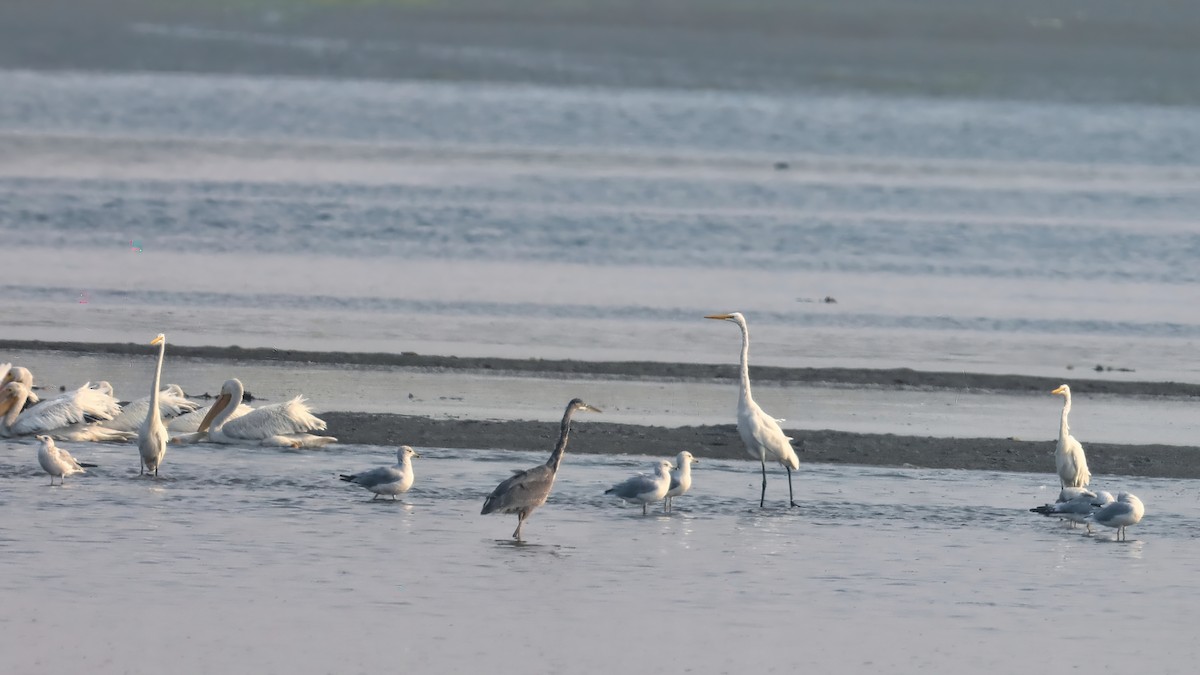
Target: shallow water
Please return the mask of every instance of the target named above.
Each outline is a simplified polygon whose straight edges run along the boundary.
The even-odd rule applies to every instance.
[[[148,672],[170,662],[173,672],[364,672],[396,666],[451,672],[485,669],[509,661],[540,672],[596,673],[622,670],[683,672],[908,671],[1001,673],[1072,668],[1088,658],[1102,659],[1106,669],[1136,668],[1147,673],[1190,672],[1199,649],[1180,634],[1199,617],[1192,579],[1200,570],[1199,527],[1191,515],[1200,490],[1192,481],[1111,477],[1095,487],[1135,491],[1147,504],[1148,516],[1121,544],[1107,530],[1092,536],[1025,511],[1056,496],[1052,475],[804,465],[795,480],[800,509],[784,510],[785,474],[770,470],[767,509],[757,509],[758,468],[754,463],[700,458],[692,493],[677,500],[674,515],[649,514],[604,497],[603,488],[649,466],[651,457],[568,455],[550,501],[527,523],[525,546],[510,542],[515,516],[479,516],[483,496],[512,469],[541,463],[546,454],[421,448],[416,484],[401,503],[368,501],[365,492],[336,480],[335,474],[391,462],[395,449],[351,445],[309,453],[202,446],[169,449],[161,480],[140,479],[132,446],[76,445],[72,451],[103,466],[52,489],[36,464],[34,443],[0,442],[0,505],[8,515],[0,532],[0,582],[6,609],[0,616],[0,649],[14,672],[53,672],[66,661],[99,673]]]

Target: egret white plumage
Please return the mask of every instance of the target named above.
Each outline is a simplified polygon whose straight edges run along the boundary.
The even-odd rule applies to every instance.
[[[156,477],[164,457],[169,436],[162,420],[160,408],[160,385],[162,368],[165,354],[165,335],[160,333],[149,344],[159,346],[157,361],[145,418],[138,432],[138,446],[141,464],[140,475],[151,471]]]
[[[0,436],[6,437],[45,434],[60,440],[77,441],[127,441],[133,434],[99,427],[95,422],[111,419],[121,411],[118,402],[110,395],[92,388],[89,383],[51,399],[46,399],[26,409],[31,392],[21,381],[11,381],[0,388]]]
[[[605,491],[605,494],[612,494],[628,502],[640,503],[643,508],[643,515],[647,515],[647,504],[664,499],[670,488],[672,463],[667,460],[659,460],[655,466],[655,471],[653,475],[640,474],[629,478]]]
[[[568,402],[560,426],[560,435],[555,447],[546,463],[526,470],[515,470],[512,476],[500,483],[485,500],[480,514],[501,513],[517,513],[518,525],[512,536],[520,543],[523,523],[535,509],[544,504],[551,490],[568,443],[572,416],[577,411],[602,412],[577,398]]]
[[[791,444],[792,439],[785,435],[776,419],[764,411],[752,398],[748,366],[749,340],[748,327],[742,313],[709,315],[704,318],[734,322],[739,326],[742,336],[742,347],[740,363],[740,392],[738,405],[737,428],[749,454],[760,460],[762,471],[762,490],[760,498],[760,509],[765,503],[766,477],[766,463],[768,459],[779,462],[788,472],[789,505],[797,508],[794,498],[791,471],[799,469],[799,459]]]
[[[238,405],[230,405],[235,401],[240,402],[244,394],[243,384],[236,378],[227,381],[223,384],[220,395],[198,428],[198,433],[207,433],[207,440],[214,443],[231,444],[255,443],[266,446],[302,448],[321,446],[338,441],[333,436],[317,436],[308,432],[326,430],[326,423],[313,415],[302,396],[297,396],[287,402],[261,407],[239,417],[232,417]]]
[[[672,470],[670,486],[664,500],[664,512],[670,512],[673,506],[672,501],[674,497],[680,496],[689,491],[692,483],[691,464],[700,462],[687,450],[680,452],[676,457],[674,470]]]
[[[420,458],[419,454],[411,446],[401,446],[397,452],[397,465],[380,467],[356,474],[341,474],[340,479],[360,486],[374,493],[373,501],[381,495],[390,495],[394,501],[397,495],[407,492],[411,487],[415,478],[411,461],[412,458]]]
[[[1092,521],[1098,524],[1118,529],[1114,541],[1126,540],[1126,527],[1140,523],[1144,515],[1145,511],[1143,503],[1137,496],[1126,492],[1120,492],[1115,501],[1095,511],[1092,515]]]
[[[1060,428],[1055,455],[1056,467],[1062,487],[1086,487],[1090,481],[1090,473],[1082,445],[1071,435],[1068,421],[1068,417],[1072,404],[1070,388],[1067,384],[1063,384],[1050,393],[1064,397],[1064,405],[1062,410]]]
[[[57,447],[52,437],[45,435],[37,435],[36,438],[40,443],[38,454],[39,465],[50,475],[50,485],[54,486],[54,478],[58,477],[61,484],[65,483],[65,477],[80,473],[86,473],[85,468],[94,468],[95,464],[78,462],[67,450]]]

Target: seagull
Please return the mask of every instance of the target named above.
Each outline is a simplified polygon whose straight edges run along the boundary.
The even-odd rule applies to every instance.
[[[686,450],[679,453],[676,458],[676,468],[671,473],[671,480],[669,489],[664,500],[664,512],[671,512],[673,497],[682,495],[689,491],[692,483],[691,472],[691,463],[699,463],[692,454]]]
[[[656,470],[653,476],[642,474],[632,477],[606,490],[604,494],[613,494],[625,501],[642,503],[643,509],[643,515],[646,515],[648,503],[664,499],[670,488],[672,463],[667,460],[661,460],[656,463]]]
[[[1145,510],[1142,501],[1135,495],[1125,492],[1120,492],[1117,497],[1116,501],[1105,506],[1092,514],[1092,521],[1098,524],[1118,529],[1114,541],[1126,540],[1126,527],[1139,523],[1144,515]]]
[[[1084,523],[1087,527],[1088,533],[1092,532],[1091,525],[1088,519],[1096,509],[1113,502],[1114,498],[1110,493],[1105,491],[1093,492],[1076,488],[1065,488],[1055,504],[1046,504],[1029,510],[1047,516],[1056,516],[1070,521],[1073,529],[1077,523]],[[1079,491],[1069,493],[1068,490]]]
[[[64,484],[66,476],[81,473],[86,473],[85,468],[95,468],[96,464],[78,462],[69,452],[64,449],[56,447],[54,439],[47,435],[37,435],[36,437],[41,443],[38,453],[38,460],[40,465],[50,476],[50,485],[54,485],[53,479],[56,477],[60,478],[60,484]]]
[[[380,467],[356,474],[341,474],[340,479],[360,486],[374,493],[373,501],[381,495],[391,495],[394,501],[399,494],[409,491],[414,481],[414,476],[411,459],[420,456],[412,447],[406,445],[399,448],[397,452],[397,465]]]

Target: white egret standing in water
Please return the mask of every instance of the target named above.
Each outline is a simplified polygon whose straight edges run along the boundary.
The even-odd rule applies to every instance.
[[[1055,453],[1056,467],[1061,483],[1060,487],[1086,487],[1090,480],[1090,473],[1082,445],[1071,435],[1068,421],[1068,417],[1072,404],[1070,387],[1064,383],[1050,393],[1063,396],[1065,400],[1061,415],[1060,429]]]
[[[139,475],[150,472],[157,476],[159,468],[165,456],[166,446],[169,438],[167,430],[162,421],[159,405],[161,373],[165,354],[165,335],[160,333],[149,343],[159,347],[155,372],[152,383],[146,418],[139,429],[137,441],[141,465]]]
[[[742,334],[742,347],[740,365],[740,393],[738,405],[737,429],[750,455],[760,460],[762,471],[762,490],[760,498],[760,509],[765,503],[766,475],[766,463],[768,459],[779,462],[788,471],[789,502],[792,507],[798,507],[794,500],[791,471],[799,469],[799,459],[791,444],[792,439],[784,434],[776,419],[765,412],[752,398],[748,366],[749,340],[747,324],[742,314],[736,312],[729,314],[708,315],[704,318],[729,321],[738,325]]]

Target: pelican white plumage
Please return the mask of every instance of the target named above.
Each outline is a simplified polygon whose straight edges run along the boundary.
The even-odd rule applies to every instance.
[[[32,373],[26,368],[5,363],[0,365],[0,387],[12,382],[18,382],[24,385],[28,391],[27,406],[39,403],[40,399],[34,390]]]
[[[133,434],[100,427],[92,422],[111,419],[120,412],[120,406],[112,396],[92,388],[88,382],[77,389],[43,401],[22,411],[31,393],[21,381],[11,381],[0,388],[0,436],[21,436],[45,434],[60,440],[77,441],[128,441]]]
[[[1068,384],[1063,384],[1050,393],[1064,397],[1064,405],[1062,410],[1059,434],[1055,454],[1056,467],[1062,487],[1086,487],[1090,481],[1090,473],[1082,445],[1070,434],[1068,418],[1072,405],[1071,392]]]
[[[86,473],[85,468],[92,468],[98,465],[87,463],[82,463],[78,461],[67,451],[56,446],[54,439],[47,435],[37,435],[36,439],[40,441],[38,456],[39,464],[50,476],[50,485],[54,486],[54,478],[58,477],[61,484],[65,483],[66,476],[82,473]]]
[[[1114,541],[1126,540],[1126,528],[1141,521],[1145,512],[1144,504],[1137,496],[1126,492],[1120,492],[1115,501],[1099,509],[1092,514],[1092,521],[1098,524],[1118,529]]]
[[[343,474],[339,476],[341,480],[356,484],[374,493],[373,501],[381,495],[390,495],[394,501],[397,495],[409,491],[415,479],[411,459],[421,457],[411,446],[401,446],[397,452],[397,465],[380,467],[356,474]]]
[[[738,407],[737,428],[749,454],[760,460],[762,471],[762,490],[760,498],[760,509],[765,503],[766,475],[766,463],[768,459],[779,462],[787,470],[788,476],[790,506],[797,507],[794,497],[791,472],[799,469],[799,459],[791,444],[792,439],[785,434],[774,417],[766,413],[752,398],[748,366],[749,340],[747,323],[742,313],[709,315],[704,318],[734,322],[739,326],[742,336],[742,347],[740,363],[740,393]]]
[[[671,480],[669,488],[664,500],[664,512],[670,512],[672,508],[672,501],[674,497],[682,495],[689,491],[692,483],[691,464],[700,462],[687,450],[681,452],[676,456],[675,467],[671,472]]]
[[[165,422],[172,421],[182,415],[193,412],[199,408],[199,404],[188,399],[179,384],[168,384],[158,392],[160,418]],[[122,406],[121,413],[112,419],[99,424],[104,427],[123,431],[134,431],[138,430],[148,414],[151,396],[144,396]],[[203,415],[196,419],[197,426]]]
[[[242,444],[251,442],[266,446],[302,448],[321,446],[338,441],[333,436],[317,436],[307,432],[325,430],[327,426],[324,421],[312,415],[302,396],[297,396],[286,402],[262,407],[236,418],[232,418],[237,405],[230,405],[232,401],[241,401],[244,394],[243,384],[236,378],[227,381],[223,384],[220,395],[199,427],[198,433],[207,433],[207,439],[211,442],[225,444]]]
[[[200,425],[212,408],[211,404],[180,415],[170,420],[166,423],[169,432],[181,434],[197,433]],[[243,403],[239,403],[230,415],[229,420],[237,419],[255,409]],[[177,441],[174,436],[172,442]]]
[[[641,474],[631,477],[607,490],[604,494],[613,494],[625,501],[641,503],[643,510],[643,515],[647,515],[647,504],[664,499],[670,488],[672,463],[667,460],[659,460],[655,466],[655,473],[651,475]]]
[[[160,384],[166,344],[165,335],[160,333],[151,341],[150,345],[159,347],[155,371],[144,421],[138,431],[138,447],[141,464],[139,475],[151,472],[157,477],[159,469],[164,458],[169,435],[163,423],[160,407]]]

